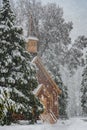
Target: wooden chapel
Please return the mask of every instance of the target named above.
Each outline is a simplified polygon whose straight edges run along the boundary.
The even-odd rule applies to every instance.
[[[39,84],[38,88],[34,90],[34,94],[39,98],[44,107],[44,110],[43,114],[40,115],[40,117],[44,122],[48,122],[52,124],[57,122],[57,120],[59,116],[59,112],[58,97],[61,92],[61,91],[54,81],[51,77],[47,70],[46,69],[43,63],[42,62],[41,58],[38,55],[38,51],[37,47],[38,43],[38,39],[36,37],[32,37],[30,36],[27,40],[27,44],[26,48],[29,53],[37,55],[33,58],[32,62],[36,65],[37,69],[37,76]]]

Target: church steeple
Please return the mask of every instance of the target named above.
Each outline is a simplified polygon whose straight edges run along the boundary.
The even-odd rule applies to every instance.
[[[30,12],[29,23],[29,37],[27,39],[27,51],[34,55],[37,55],[38,51],[37,53],[38,49],[37,50],[38,46],[37,48],[38,44],[38,38],[36,37],[37,33],[36,35],[35,23],[34,19],[32,15],[32,11]]]

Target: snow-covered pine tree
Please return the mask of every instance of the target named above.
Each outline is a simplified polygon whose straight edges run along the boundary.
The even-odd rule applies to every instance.
[[[51,71],[53,75],[53,78],[56,83],[62,92],[61,93],[59,96],[58,100],[59,102],[59,117],[62,118],[67,118],[67,112],[68,98],[68,91],[67,86],[65,86],[61,78],[60,70],[59,69],[59,65],[56,66],[58,67],[53,67],[53,69]]]
[[[70,49],[69,48],[65,55],[64,60],[64,62],[67,66],[72,76],[74,73],[75,73],[79,66],[85,66],[86,61],[84,57],[85,57],[86,50],[87,44],[87,36],[86,38],[83,34],[82,36],[78,36],[76,40],[74,42]]]
[[[30,54],[28,54],[25,50],[25,41],[22,35],[22,28],[20,27],[15,26],[15,17],[11,9],[9,2],[9,0],[3,0],[3,6],[1,10],[0,11],[0,85],[4,90],[4,87],[9,89],[10,96],[9,100],[13,100],[11,101],[15,102],[16,106],[15,112],[17,113],[21,113],[22,112],[28,120],[30,120],[33,122],[35,122],[32,117],[38,116],[43,110],[43,106],[42,105],[36,97],[34,96],[33,91],[37,86],[38,84],[36,77],[36,71],[35,67],[30,61]],[[10,119],[12,118],[8,118],[8,114],[9,112],[11,116],[14,111],[10,109],[9,108],[5,114],[5,117],[8,122],[9,120],[9,125],[12,120]],[[6,121],[0,117],[0,121],[5,123],[6,125]],[[33,115],[33,109],[36,108],[36,112],[35,110]],[[0,104],[1,106],[1,101]]]
[[[15,103],[16,102],[12,100],[10,94],[12,92],[11,89],[4,87],[0,86],[0,125],[4,125],[5,124],[10,125],[11,124],[10,119],[12,122],[12,112],[18,111],[18,107],[20,107],[21,110],[23,108],[22,104],[19,104],[19,105]]]
[[[60,118],[67,118],[67,112],[66,112],[68,100],[68,92],[67,88],[63,83],[62,79],[61,78],[60,70],[59,69],[60,67],[58,62],[58,58],[55,52],[56,47],[55,44],[50,44],[48,48],[50,49],[46,49],[45,53],[42,58],[43,58],[43,61],[49,72],[50,74],[51,72],[52,77],[58,86],[61,90],[62,92],[60,96],[59,97],[59,114]]]
[[[68,44],[69,46],[71,42],[71,39],[69,35],[72,28],[72,22],[66,22],[64,18],[63,17],[63,9],[59,7],[59,6],[54,3],[48,3],[47,5],[42,7],[42,13],[40,21],[39,29],[40,41],[40,54],[43,55],[41,54],[45,53],[45,49],[49,47],[48,44],[55,43],[57,43],[57,46],[56,53],[58,53],[57,55],[61,62],[60,63],[63,61],[63,57],[68,48]]]
[[[83,115],[87,115],[87,65],[84,69],[82,76],[81,90],[82,95],[81,98],[81,103]]]

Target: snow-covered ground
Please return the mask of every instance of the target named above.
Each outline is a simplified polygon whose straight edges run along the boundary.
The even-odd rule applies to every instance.
[[[14,124],[10,126],[5,126],[1,127],[0,125],[0,130],[87,130],[87,118],[72,118],[68,120],[58,120],[58,122],[57,123],[53,125],[40,123],[33,125],[23,125],[25,124],[20,125],[16,125]]]

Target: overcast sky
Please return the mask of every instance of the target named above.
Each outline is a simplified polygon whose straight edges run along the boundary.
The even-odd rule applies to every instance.
[[[85,35],[87,38],[87,0],[41,0],[43,4],[44,3],[45,4],[49,2],[54,2],[58,4],[59,5],[61,6],[59,7],[63,7],[64,13],[64,17],[66,21],[72,21],[74,25],[72,26],[74,27],[71,33],[72,38],[73,40],[77,38],[78,35]]]

